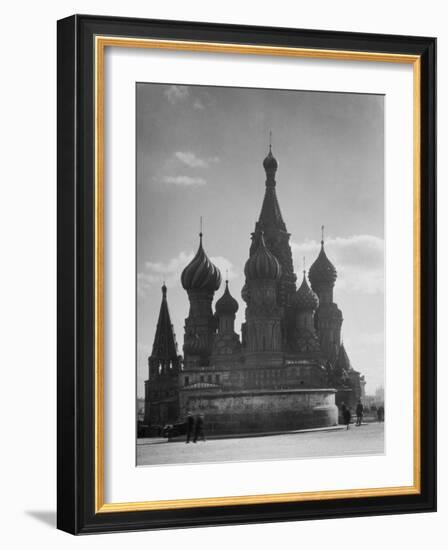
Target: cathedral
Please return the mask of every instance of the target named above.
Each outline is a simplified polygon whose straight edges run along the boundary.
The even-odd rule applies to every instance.
[[[289,234],[283,219],[276,193],[276,175],[278,164],[270,147],[263,164],[266,175],[265,192],[260,214],[251,237],[249,256],[244,267],[245,283],[240,294],[245,304],[245,316],[240,335],[235,331],[235,316],[241,304],[232,296],[229,281],[225,281],[223,292],[213,307],[214,296],[221,286],[221,273],[208,257],[203,245],[201,231],[197,253],[181,274],[181,283],[188,296],[190,306],[184,329],[183,355],[179,354],[168,306],[167,287],[162,285],[162,301],[151,355],[148,360],[149,376],[145,383],[145,426],[154,427],[182,421],[188,413],[203,414],[206,432],[220,434],[280,431],[331,426],[338,423],[338,406],[343,402],[352,408],[364,394],[365,378],[353,368],[341,339],[342,313],[334,301],[333,293],[338,273],[325,253],[323,230],[320,253],[306,274],[305,269],[298,282],[294,271]]]

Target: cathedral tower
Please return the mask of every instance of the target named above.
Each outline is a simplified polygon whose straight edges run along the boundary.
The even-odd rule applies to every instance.
[[[319,307],[316,314],[316,325],[320,339],[321,349],[325,358],[329,361],[335,361],[338,355],[341,339],[341,328],[343,320],[342,313],[338,307],[333,301],[333,291],[337,275],[337,271],[326,255],[324,247],[323,226],[322,231],[321,249],[317,258],[309,270],[309,278],[313,291],[318,295],[319,301]]]
[[[268,154],[262,163],[266,174],[265,189],[265,193],[259,218],[256,223],[254,232],[252,235],[252,242],[249,254],[253,254],[257,246],[259,233],[263,230],[266,247],[274,254],[281,266],[281,276],[278,282],[278,293],[277,297],[279,305],[285,307],[289,306],[293,295],[296,289],[295,283],[296,279],[293,268],[292,255],[289,241],[290,235],[287,231],[282,215],[278,201],[276,191],[276,180],[275,178],[278,167],[278,163],[272,152],[272,148],[270,144]]]
[[[212,355],[213,361],[217,362],[229,360],[233,356],[237,355],[241,353],[241,344],[239,338],[234,329],[235,319],[236,314],[239,308],[238,303],[230,294],[228,280],[226,280],[226,285],[224,293],[216,303],[215,307],[218,324],[218,331],[214,341]]]
[[[278,282],[281,277],[282,270],[278,260],[269,250],[266,245],[263,232],[257,234],[256,247],[245,265],[246,287],[245,298],[247,302],[246,319],[246,359],[248,364],[256,366],[265,365],[273,366],[282,362],[282,334],[281,327],[282,309],[278,304]]]
[[[181,358],[178,354],[176,339],[168,308],[167,295],[167,287],[163,283],[162,290],[162,300],[151,355],[148,359],[149,371],[149,379],[145,381],[145,425],[161,425],[175,421],[178,415],[178,402],[177,395],[178,379],[181,368]]]
[[[204,366],[208,365],[212,349],[213,340],[216,330],[216,325],[211,306],[215,291],[219,289],[221,281],[221,275],[219,269],[212,263],[203,249],[201,231],[198,251],[195,256],[182,272],[181,281],[183,288],[187,291],[190,304],[189,314],[185,322],[184,352],[186,365],[192,364]]]
[[[306,277],[306,273],[304,269],[303,274],[303,280],[301,285],[294,296],[293,302],[296,312],[296,320],[293,350],[300,353],[313,354],[320,352],[320,347],[315,328],[314,316],[319,304],[319,299],[309,286]]]

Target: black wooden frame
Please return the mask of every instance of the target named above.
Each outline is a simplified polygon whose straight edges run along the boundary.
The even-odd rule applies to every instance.
[[[432,38],[259,27],[77,15],[58,21],[58,402],[58,494],[57,526],[61,529],[74,534],[164,528],[280,521],[432,511],[436,508],[436,168],[436,39]],[[94,63],[93,48],[95,35],[200,41],[419,55],[421,59],[421,384],[421,494],[413,495],[355,498],[302,502],[240,505],[164,510],[103,513],[95,514],[94,503],[94,164]]]

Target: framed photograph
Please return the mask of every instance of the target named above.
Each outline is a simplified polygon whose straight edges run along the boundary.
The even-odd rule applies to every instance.
[[[436,507],[436,423],[435,73],[436,39],[423,37],[394,36],[76,15],[58,22],[58,528],[74,534],[435,511]]]

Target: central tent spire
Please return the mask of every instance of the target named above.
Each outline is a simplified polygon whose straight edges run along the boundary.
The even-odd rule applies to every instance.
[[[270,131],[269,140],[269,151],[263,162],[263,166],[266,173],[265,192],[260,214],[258,220],[255,225],[255,229],[252,235],[252,241],[250,249],[250,257],[256,252],[261,233],[263,233],[266,247],[275,257],[281,265],[281,275],[278,283],[278,301],[280,305],[288,305],[296,289],[295,283],[297,279],[293,268],[291,248],[289,244],[289,240],[290,236],[285,225],[277,197],[275,175],[279,165],[272,151],[272,134]]]

